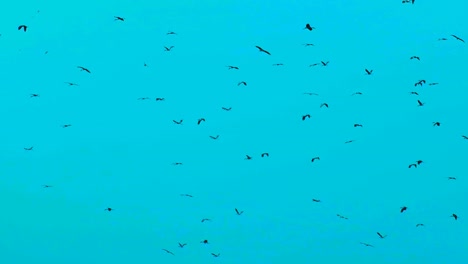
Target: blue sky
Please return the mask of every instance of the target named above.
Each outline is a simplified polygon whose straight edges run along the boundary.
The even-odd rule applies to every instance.
[[[0,220],[0,262],[5,263],[236,263],[402,263],[426,263],[459,262],[468,258],[467,199],[467,170],[468,122],[466,63],[468,58],[467,45],[450,35],[468,40],[467,1],[415,1],[415,5],[392,1],[256,1],[82,1],[73,2],[33,1],[12,2],[0,11],[0,109],[2,138],[0,156],[0,197],[2,209]],[[330,61],[327,66],[308,66],[321,61]],[[424,160],[417,168],[407,168],[417,160]],[[272,54],[261,53],[254,46],[260,46]],[[28,25],[26,33],[17,29],[19,25]],[[307,23],[316,28],[311,31],[303,30]],[[91,73],[80,71],[77,66],[87,67]],[[124,17],[125,21],[114,21],[114,16]],[[424,78],[426,85],[413,85]],[[372,75],[365,75],[365,69],[373,69]],[[454,212],[460,217],[456,222],[451,216]],[[228,69],[227,65],[238,66],[239,70]],[[184,119],[180,126],[171,121]],[[245,212],[237,216],[234,208]],[[381,240],[376,232],[388,236]],[[198,118],[207,120],[197,126]],[[311,119],[300,120],[307,113]],[[236,85],[243,80],[248,86]],[[179,249],[178,242],[188,245]],[[163,47],[175,46],[168,52]],[[361,242],[375,246],[366,248]],[[270,157],[260,157],[266,151]],[[400,214],[402,206],[409,208]]]

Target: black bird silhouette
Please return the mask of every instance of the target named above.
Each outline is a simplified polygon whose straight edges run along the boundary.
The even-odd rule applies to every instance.
[[[200,123],[206,121],[204,118],[200,118],[199,120],[198,118],[197,124],[200,125]]]
[[[430,86],[437,85],[440,83],[433,82],[435,83],[431,83],[427,84]]]
[[[269,55],[272,55],[270,53],[259,46],[254,46],[259,49],[260,52],[263,52]]]
[[[247,154],[245,160],[251,160],[252,158],[248,155]]]
[[[167,33],[165,34],[167,35],[177,35],[177,33],[171,31]]]
[[[283,66],[283,63],[275,63],[277,64],[273,64],[273,66]]]
[[[43,185],[43,188],[50,188],[54,186],[47,185]]]
[[[27,29],[27,26],[25,25],[21,25],[18,27],[18,30],[24,29],[23,30],[25,33]]]
[[[179,247],[182,248],[187,245],[186,243],[180,244],[182,243],[178,243]]]
[[[202,223],[206,221],[211,221],[211,219],[205,218],[201,220]]]
[[[347,144],[354,142],[356,140],[349,140],[344,143]]]
[[[241,215],[244,211],[239,211],[236,207],[235,210],[237,215]]]
[[[215,140],[219,138],[219,135],[215,135],[217,136],[208,136],[211,138]]]
[[[456,180],[456,178],[454,177],[448,177],[448,180]]]
[[[408,207],[405,206],[401,207],[400,212],[401,213],[402,213],[408,209],[406,208]]]
[[[248,84],[244,81],[242,81],[238,83],[238,86],[242,84],[245,86]]]
[[[354,124],[354,127],[363,127],[363,125],[361,124]]]
[[[39,94],[31,94],[30,97],[39,97]]]
[[[206,240],[202,240],[200,243],[208,244],[209,243],[208,240],[204,239]]]
[[[70,85],[68,86],[77,86],[79,85],[74,83],[68,82],[64,82]]]
[[[174,253],[166,249],[161,249],[164,251],[172,255],[174,255]]]
[[[183,196],[193,198],[193,196],[189,194],[180,194],[180,196]]]
[[[433,122],[433,126],[440,126],[440,122]]]
[[[455,214],[452,214],[451,218],[452,216],[454,219],[455,220],[459,219],[457,218],[459,217]]]
[[[182,120],[178,121],[173,120],[174,123],[179,125],[182,124],[183,120],[181,119]]]
[[[265,153],[267,152],[263,153],[262,152],[261,157],[269,157],[269,153]]]
[[[307,115],[303,115],[302,118],[303,121],[307,118],[311,119],[309,118],[311,117],[310,114],[305,114]]]
[[[222,107],[222,109],[226,111],[230,111],[232,108],[233,107],[225,108],[227,107]]]
[[[319,65],[321,63],[316,63],[309,65],[309,67],[311,67]]]
[[[424,103],[419,100],[416,102],[418,102],[418,106],[424,106],[425,103]]]
[[[154,100],[159,101],[164,101],[166,99],[164,98],[157,98]]]
[[[141,97],[136,100],[148,100],[151,98],[147,97]]]
[[[424,226],[424,224],[420,223],[419,223],[415,225],[417,226],[415,227]]]
[[[211,255],[213,255],[215,257],[219,257],[220,255],[220,253],[216,254],[215,253],[211,253]]]
[[[71,124],[66,124],[61,126],[64,128],[66,128],[71,126]]]
[[[117,16],[114,16],[115,20],[114,18],[115,22],[117,20],[124,21],[125,19],[125,18]]]
[[[455,35],[452,34],[451,36],[460,41],[464,43],[466,42],[464,40],[460,38]]]
[[[315,30],[315,27],[311,27],[310,24],[306,24],[306,25],[304,29],[309,29],[307,30],[312,31],[314,28]]]
[[[414,92],[410,92],[410,94],[419,95],[418,93],[413,91]]]
[[[88,69],[81,66],[78,66],[76,67],[81,69],[81,71],[85,71],[89,73],[91,72],[88,70]]]
[[[445,38],[439,38],[438,41],[444,41],[448,39]]]
[[[409,58],[411,59],[409,60],[415,59],[419,60],[421,59],[417,56],[413,56]]]
[[[464,135],[462,135],[462,138],[466,139],[467,140],[468,140],[468,136]]]
[[[183,163],[181,162],[174,162],[173,165],[176,166],[183,165]]]
[[[234,69],[238,70],[239,68],[235,66],[227,66],[229,70],[230,69]]]
[[[422,160],[418,160],[415,162],[419,165],[423,163],[423,161]]]
[[[103,209],[106,211],[110,211],[108,212],[115,210],[115,209],[109,207],[110,208]]]
[[[360,243],[360,244],[365,245],[367,247],[375,247],[373,245],[361,242]]]
[[[319,199],[312,199],[313,202],[317,202],[317,203],[322,201]]]
[[[338,217],[342,219],[348,220],[348,218],[343,216],[339,214],[337,214]]]
[[[311,95],[312,96],[313,95],[318,96],[318,94],[317,93],[305,92],[302,94]]]
[[[169,48],[164,46],[166,52],[167,51],[171,51],[172,48],[174,48],[174,46],[169,47]]]
[[[314,162],[316,160],[320,160],[320,157],[319,158],[318,156],[313,158],[312,157],[311,162]]]
[[[321,109],[324,105],[327,109],[329,106],[327,103],[322,103],[320,106]]]
[[[354,93],[350,96],[358,95],[362,95],[362,93],[360,92],[356,92]]]
[[[413,167],[417,168],[417,164],[411,164],[407,167],[409,168]]]
[[[307,44],[302,44],[307,47],[308,46],[316,46],[314,44],[310,43],[305,43]]]
[[[322,61],[321,62],[323,66],[327,66],[329,62],[329,61],[326,62]]]
[[[365,70],[367,74],[367,75],[371,75],[373,71],[374,70],[370,70],[366,69]]]
[[[30,148],[24,148],[24,150],[30,151],[34,148],[32,147],[28,147]]]
[[[377,235],[382,239],[383,239],[388,235],[383,235],[378,232],[377,231]]]

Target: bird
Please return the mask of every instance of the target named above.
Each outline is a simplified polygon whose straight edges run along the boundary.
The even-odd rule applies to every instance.
[[[262,153],[261,156],[262,157],[269,157],[269,153],[265,152],[266,153]]]
[[[66,124],[61,126],[64,128],[66,128],[71,126],[71,124]]]
[[[440,126],[440,122],[433,122],[433,126]]]
[[[319,65],[321,63],[316,63],[309,65],[309,67],[311,67]]]
[[[177,33],[170,31],[165,34],[167,35],[177,35]]]
[[[205,118],[199,118],[197,122],[197,125],[200,125],[201,122],[206,121]]]
[[[180,194],[180,196],[183,196],[193,198],[193,196],[189,194]]]
[[[174,123],[179,125],[182,124],[183,120],[182,119],[179,121],[173,120]]]
[[[76,67],[81,69],[81,71],[85,71],[89,73],[91,72],[88,70],[88,69],[81,66],[78,66]]]
[[[312,199],[313,202],[317,202],[317,203],[322,201],[319,199]]]
[[[367,75],[371,75],[373,71],[374,70],[370,70],[366,69],[365,70],[367,74]]]
[[[416,227],[424,226],[425,225],[421,223],[417,223],[419,224],[416,224]]]
[[[313,95],[318,96],[318,94],[317,93],[307,92],[302,93],[306,95],[311,95],[312,96]]]
[[[447,38],[439,38],[438,41],[443,41],[447,40]]]
[[[419,60],[421,59],[417,56],[413,56],[409,58],[411,59],[410,60],[416,59]]]
[[[147,100],[151,98],[148,97],[141,97],[136,100]]]
[[[350,96],[358,95],[362,95],[362,93],[360,92],[356,92],[354,93]]]
[[[402,213],[408,209],[406,208],[408,207],[405,206],[401,207],[400,212],[401,213]]]
[[[30,96],[31,98],[34,97],[39,97],[39,94],[31,94]]]
[[[318,156],[313,158],[312,157],[311,162],[314,162],[316,160],[320,160],[320,157],[319,158]]]
[[[164,251],[172,255],[174,255],[174,253],[166,249],[161,249]]]
[[[339,214],[337,214],[338,217],[342,219],[348,220],[348,218],[343,216]]]
[[[68,86],[80,86],[78,84],[69,82],[64,82],[70,85]]]
[[[227,107],[222,107],[222,109],[226,111],[230,111],[232,108],[233,107],[225,108]]]
[[[24,29],[23,30],[25,33],[27,29],[27,26],[25,25],[21,25],[18,27],[18,30]]]
[[[245,86],[247,86],[247,83],[244,81],[242,81],[237,84],[238,86],[242,84]]]
[[[316,46],[314,44],[310,43],[305,43],[307,44],[302,44],[307,47],[308,46]]]
[[[410,94],[419,95],[418,93],[413,91],[414,92],[410,92]]]
[[[413,167],[417,168],[417,164],[411,164],[407,167],[409,168]]]
[[[354,142],[356,140],[349,140],[343,143],[348,144]]]
[[[171,51],[172,48],[174,48],[174,46],[169,47],[169,48],[165,46],[164,45],[165,51]]]
[[[327,66],[329,62],[329,61],[326,62],[322,61],[321,62],[323,66]]]
[[[429,86],[438,85],[440,83],[435,82],[434,83],[430,83],[428,84]]]
[[[206,240],[203,240],[199,243],[208,244],[209,243],[208,240],[204,239]]]
[[[418,160],[416,161],[417,165],[419,165],[423,163],[423,161],[422,160]]]
[[[273,66],[283,66],[283,63],[275,63],[277,64],[273,64]]]
[[[383,239],[387,236],[385,235],[383,235],[378,232],[377,231],[377,235],[382,239]]]
[[[361,242],[359,243],[367,247],[375,247],[373,245]]]
[[[215,135],[217,136],[208,136],[211,138],[215,140],[219,138],[219,135]]]
[[[312,31],[314,28],[315,30],[315,27],[311,27],[310,24],[306,24],[306,25],[304,29],[309,29],[307,30]]]
[[[109,211],[109,212],[114,210],[115,209],[109,207],[103,210],[108,211]]]
[[[453,213],[451,216],[452,217],[453,217],[455,221],[456,219],[457,221],[458,217],[457,215]]]
[[[462,135],[462,138],[466,139],[467,140],[468,140],[468,136],[464,135]]]
[[[320,106],[321,109],[324,105],[327,109],[329,106],[327,103],[322,103]]]
[[[213,255],[215,257],[219,257],[220,255],[220,253],[216,254],[215,253],[211,253],[211,255]]]
[[[248,155],[247,154],[245,160],[251,160],[252,158]]]
[[[54,186],[47,185],[43,185],[43,188],[50,188]]]
[[[238,70],[240,69],[236,66],[227,66],[229,70],[230,69],[234,69]]]
[[[464,43],[465,43],[465,41],[457,36],[452,34],[451,36],[460,41]]]
[[[202,223],[207,221],[211,221],[211,219],[205,218],[201,220]]]
[[[302,118],[303,121],[307,118],[311,119],[309,118],[311,117],[310,114],[305,114],[307,115],[303,115]]]
[[[30,148],[24,148],[24,150],[30,151],[34,148],[32,147],[28,147]]]
[[[416,102],[418,102],[418,106],[424,106],[425,103],[424,103],[419,100]]]
[[[125,19],[125,18],[117,16],[114,16],[115,20],[114,18],[115,21],[119,20],[120,21],[124,21]]]
[[[359,124],[354,124],[354,127],[363,127],[363,125]]]
[[[448,180],[456,180],[456,177],[448,177]]]
[[[188,244],[184,243],[185,244],[178,243],[179,247],[182,248]]]
[[[173,163],[172,164],[172,165],[177,166],[183,165],[183,163],[181,162],[175,162]]]
[[[156,101],[163,101],[166,99],[164,98],[159,98],[159,97],[154,100]]]
[[[259,48],[257,49],[261,52],[267,53],[265,54],[272,55],[270,53],[259,46],[254,46],[257,48]]]
[[[235,210],[237,215],[241,215],[244,211],[239,211],[236,207]]]

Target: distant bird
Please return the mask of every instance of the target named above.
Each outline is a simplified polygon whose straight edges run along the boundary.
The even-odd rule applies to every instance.
[[[373,71],[374,70],[370,70],[366,69],[365,70],[367,74],[367,75],[371,75]]]
[[[417,164],[411,164],[407,167],[409,168],[413,167],[417,168]]]
[[[348,220],[348,218],[343,216],[339,214],[337,214],[338,217],[342,219]]]
[[[222,109],[226,111],[230,111],[232,108],[233,107],[225,108],[227,107],[222,107]]]
[[[239,211],[236,207],[235,210],[237,215],[241,215],[244,211]]]
[[[178,243],[179,247],[182,248],[188,244],[184,243],[185,244]]]
[[[200,125],[200,123],[206,121],[205,118],[199,118],[197,122],[197,125]]]
[[[310,114],[305,114],[307,115],[303,115],[302,118],[303,121],[307,118],[311,119],[309,118],[311,117]]]
[[[367,247],[375,247],[373,245],[361,242],[359,243]]]
[[[440,122],[433,122],[433,126],[440,126]]]
[[[418,102],[418,106],[424,106],[425,103],[424,103],[419,100],[416,102]]]
[[[427,82],[425,80],[421,80],[417,82],[413,85],[416,86],[420,85],[421,86]]]
[[[215,257],[219,257],[220,255],[220,253],[216,254],[215,253],[211,253],[211,255],[213,255]]]
[[[205,218],[201,220],[202,223],[206,221],[211,221],[211,219]]]
[[[464,40],[460,38],[455,35],[451,35],[451,36],[460,41],[464,43],[466,42]]]
[[[245,160],[251,160],[252,158],[248,155],[247,154]]]
[[[18,27],[18,30],[24,29],[23,30],[25,33],[27,29],[27,26],[25,25],[21,25]]]
[[[422,160],[418,160],[415,162],[419,165],[423,163],[423,161]]]
[[[234,69],[238,70],[239,68],[235,66],[227,66],[229,70],[230,69]]]
[[[261,157],[269,157],[269,153],[265,153],[267,152],[263,153],[262,152]]]
[[[413,56],[409,58],[411,59],[410,60],[416,59],[419,60],[421,59],[417,56]]]
[[[211,138],[215,140],[219,138],[219,135],[215,135],[217,136],[208,136]]]
[[[24,148],[24,150],[30,151],[34,148],[32,147],[28,147],[30,148]]]
[[[416,224],[416,227],[424,226],[425,225],[421,223],[417,223],[419,224]]]
[[[377,235],[382,239],[383,239],[387,236],[385,235],[383,235],[378,232],[377,231]]]
[[[43,188],[50,188],[54,186],[47,185],[43,185]]]
[[[327,66],[329,62],[329,61],[326,62],[322,61],[321,62],[323,66]]]
[[[324,105],[327,109],[329,106],[327,103],[322,103],[320,106],[321,109]]]
[[[66,124],[61,126],[64,128],[66,128],[71,126],[71,124]]]
[[[31,94],[30,97],[39,97],[39,94]]]
[[[305,92],[302,94],[311,95],[312,96],[313,95],[318,96],[318,94],[317,93]]]
[[[114,16],[115,20],[114,18],[115,22],[117,20],[123,21],[126,20],[122,17],[116,16]]]
[[[316,63],[309,65],[309,67],[311,67],[319,65],[321,63]]]
[[[136,100],[148,100],[151,98],[147,97],[141,97]]]
[[[347,144],[354,142],[356,140],[349,140],[344,143]]]
[[[237,84],[238,86],[242,84],[245,86],[247,86],[247,83],[244,81],[242,81]]]
[[[109,211],[109,212],[114,210],[114,209],[109,207],[109,208],[104,209],[105,211]]]
[[[81,69],[81,71],[85,71],[89,73],[91,72],[88,70],[88,69],[81,66],[78,66],[76,67]]]
[[[445,38],[439,38],[438,41],[444,41],[448,39]]]
[[[305,43],[307,44],[302,44],[307,47],[308,46],[316,46],[314,44],[310,43]]]
[[[206,240],[202,240],[200,243],[208,244],[209,243],[208,240],[204,239]]]
[[[260,52],[263,52],[269,55],[271,55],[269,52],[258,46],[254,46],[259,49]]]
[[[172,165],[177,166],[183,165],[183,163],[181,162],[175,162],[173,163],[172,164]]]
[[[406,208],[408,207],[405,206],[401,207],[400,212],[401,213],[402,213],[408,209]]]
[[[303,29],[309,29],[307,30],[312,31],[314,28],[315,30],[315,27],[311,27],[311,25],[310,24],[306,24],[305,28]]]
[[[361,124],[354,124],[354,127],[363,127],[363,125]]]
[[[312,157],[311,162],[314,162],[316,160],[320,160],[320,157],[319,158],[318,156],[313,158]]]
[[[457,218],[459,217],[455,214],[452,214],[451,218],[452,216],[454,219],[455,220],[459,219]]]
[[[174,253],[166,249],[161,249],[164,251],[172,255],[174,255]]]
[[[362,93],[360,92],[356,92],[354,93],[350,96],[358,95],[362,95]]]
[[[414,92],[410,92],[410,94],[419,95],[418,93],[413,91]]]
[[[322,201],[319,199],[312,199],[313,202],[317,202],[317,203]]]
[[[182,119],[179,121],[173,120],[174,123],[179,125],[182,124],[183,120]]]
[[[273,66],[283,66],[283,63],[275,63],[277,64],[273,64]]]
[[[174,46],[168,47],[164,46],[166,52],[167,51],[171,51],[172,48],[174,48]]]
[[[180,196],[183,196],[193,198],[193,196],[189,194],[180,194]]]
[[[435,83],[431,83],[427,84],[430,86],[437,85],[440,83],[433,82]]]
[[[166,99],[164,98],[157,98],[154,100],[159,101],[164,101]]]
[[[165,34],[167,35],[177,35],[177,33],[171,31],[167,33]]]
[[[456,178],[454,177],[448,177],[448,180],[456,180]]]
[[[79,85],[74,83],[68,82],[64,82],[70,85],[68,86],[77,86]]]
[[[466,139],[467,140],[468,140],[468,136],[464,135],[462,135],[462,138]]]

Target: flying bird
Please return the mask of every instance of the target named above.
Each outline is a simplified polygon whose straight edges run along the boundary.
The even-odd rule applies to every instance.
[[[219,135],[215,135],[217,136],[208,136],[211,138],[215,140],[219,138]]]
[[[410,94],[419,95],[418,93],[413,91],[414,92],[410,92]]]
[[[303,115],[302,118],[303,121],[307,118],[311,119],[309,118],[311,117],[310,114],[305,114],[307,115]]]
[[[199,120],[198,118],[197,125],[200,125],[200,123],[206,121],[204,118],[200,118]]]
[[[283,63],[275,63],[277,64],[273,64],[273,66],[283,66]]]
[[[354,142],[356,140],[349,140],[344,143],[347,144]]]
[[[208,240],[204,239],[206,240],[203,240],[199,243],[208,244],[209,243]]]
[[[423,161],[422,160],[418,160],[415,162],[419,165],[423,163]]]
[[[54,186],[47,185],[43,185],[43,188],[50,188]]]
[[[25,33],[27,29],[27,26],[25,25],[21,25],[18,27],[18,30],[24,29],[23,30]]]
[[[167,35],[177,35],[177,33],[171,31],[167,33],[165,34]]]
[[[230,69],[234,69],[238,70],[239,68],[235,66],[227,66],[229,70]]]
[[[179,125],[182,124],[183,120],[182,119],[179,121],[173,120],[174,123]]]
[[[77,86],[79,85],[74,83],[68,82],[64,82],[70,85],[68,86]]]
[[[383,239],[388,235],[383,235],[378,232],[377,231],[377,235],[382,239]]]
[[[455,220],[459,219],[457,218],[459,217],[455,214],[452,214],[451,218],[452,216],[454,219]]]
[[[433,126],[440,126],[440,122],[433,122]]]
[[[71,126],[71,124],[66,124],[61,126],[64,128],[66,128]]]
[[[222,107],[222,109],[226,111],[230,111],[232,108],[233,107],[225,108],[227,107]]]
[[[425,103],[424,103],[419,100],[416,102],[418,102],[418,106],[424,106]]]
[[[362,93],[360,92],[356,92],[354,93],[350,96],[358,95],[362,95]]]
[[[311,162],[314,162],[316,160],[320,160],[320,157],[319,158],[318,156],[313,158],[312,157]]]
[[[370,70],[366,69],[365,70],[367,74],[367,75],[371,75],[373,71],[374,70]]]
[[[343,216],[339,214],[337,214],[338,217],[342,219],[348,220],[348,218]]]
[[[106,211],[110,211],[108,212],[115,210],[115,209],[109,207],[110,208],[103,209]]]
[[[466,42],[464,40],[460,38],[455,35],[451,35],[451,36],[460,41],[464,43]]]
[[[314,44],[310,43],[305,43],[307,44],[302,44],[307,47],[308,46],[316,46]]]
[[[236,207],[235,210],[237,215],[241,215],[244,211],[239,211]]]
[[[375,247],[373,245],[361,242],[359,243],[367,247]]]
[[[329,106],[327,103],[322,103],[320,106],[321,109],[324,105],[327,109]]]
[[[211,221],[211,219],[205,218],[201,220],[202,223],[206,221]]]
[[[305,92],[302,94],[311,95],[312,96],[313,95],[318,96],[318,94],[317,93]]]
[[[183,165],[183,163],[181,162],[175,162],[171,164],[175,166]]]
[[[448,180],[456,180],[456,178],[454,177],[448,177]]]
[[[171,51],[172,48],[174,48],[174,46],[169,47],[169,48],[165,46],[164,45],[165,51]]]
[[[462,135],[462,138],[466,139],[467,140],[468,140],[468,136],[464,135]]]
[[[261,157],[269,157],[269,153],[265,153],[267,152],[263,153],[262,152]]]
[[[180,196],[183,196],[193,198],[193,196],[189,194],[180,194]]]
[[[174,255],[174,253],[166,249],[161,249],[164,251],[168,253],[169,254]]]
[[[78,66],[76,67],[81,69],[81,71],[85,71],[89,73],[91,72],[88,70],[88,69],[81,66]]]
[[[252,158],[248,155],[247,154],[245,160],[251,160]]]
[[[321,62],[323,66],[327,66],[329,62],[329,61],[326,62],[322,61]]]
[[[424,226],[425,225],[421,223],[417,223],[419,224],[416,224],[416,227]]]
[[[123,21],[126,19],[122,18],[124,17],[114,16],[115,20],[114,18],[115,21],[120,20],[118,21]]]
[[[185,244],[178,243],[179,247],[182,248],[188,244],[184,243]]]
[[[39,97],[39,94],[31,94],[30,97]]]
[[[354,124],[354,127],[363,127],[363,125],[361,124]]]
[[[311,25],[310,24],[306,24],[305,28],[303,29],[309,29],[307,30],[312,31],[314,28],[315,30],[315,27],[311,27]]]
[[[215,257],[219,257],[220,255],[220,253],[216,254],[215,253],[211,253],[211,255],[213,255]]]
[[[401,207],[400,212],[401,213],[402,213],[408,209],[406,208],[408,207],[405,206]]]
[[[24,150],[30,151],[34,148],[32,147],[28,147],[30,148],[24,148]]]
[[[240,82],[237,84],[238,86],[242,84],[245,86],[247,86],[247,83],[245,81],[241,81],[243,82]]]
[[[431,83],[427,84],[430,86],[437,85],[440,83],[433,82],[435,83]]]
[[[136,100],[148,100],[151,98],[147,97],[141,97]]]
[[[263,52],[269,55],[271,55],[269,52],[258,46],[254,46],[259,49],[260,52]]]
[[[322,201],[319,199],[312,199],[313,202],[317,202],[317,203]]]
[[[421,59],[417,56],[413,56],[409,58],[411,59],[410,60],[416,59],[419,60]]]
[[[154,100],[159,101],[164,101],[166,99],[164,98],[157,98]]]
[[[411,164],[407,167],[409,168],[413,167],[417,168],[417,164]]]

